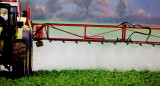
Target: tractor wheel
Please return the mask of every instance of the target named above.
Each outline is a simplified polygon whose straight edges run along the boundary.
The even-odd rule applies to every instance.
[[[12,71],[15,77],[19,77],[26,76],[31,72],[29,72],[30,70],[30,64],[31,66],[30,57],[30,51],[31,50],[27,49],[27,46],[25,42],[15,42],[13,46],[13,64]]]

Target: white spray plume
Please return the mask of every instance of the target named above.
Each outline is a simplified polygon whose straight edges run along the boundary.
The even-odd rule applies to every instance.
[[[92,43],[91,45],[86,42],[77,44],[73,42],[66,42],[65,44],[61,42],[54,42],[50,43],[46,41],[44,41],[44,46],[39,48],[37,48],[34,44],[34,54],[33,69],[36,70],[42,70],[40,69],[49,70],[54,70],[73,69],[83,69],[98,68],[102,68],[110,70],[116,69],[123,70],[129,70],[133,69],[138,70],[146,70],[144,69],[151,70],[160,70],[160,46],[158,46],[154,47],[150,45],[146,45],[142,46],[131,44],[128,46],[125,44],[118,44],[116,45],[112,44],[108,44],[108,43],[103,45],[100,43]]]

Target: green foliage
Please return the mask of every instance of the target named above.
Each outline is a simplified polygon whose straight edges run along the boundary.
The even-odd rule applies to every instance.
[[[43,70],[37,71],[33,74],[27,77],[19,78],[21,79],[16,79],[14,80],[3,77],[0,77],[0,86],[18,86],[16,85],[25,86],[82,86],[80,85],[91,86],[95,85],[98,86],[141,86],[159,86],[160,84],[160,71],[155,72],[147,71],[148,70],[140,71],[133,70],[127,71],[123,71],[115,70],[111,71],[99,69],[96,69],[92,70],[69,70],[55,71],[57,70],[49,71]]]

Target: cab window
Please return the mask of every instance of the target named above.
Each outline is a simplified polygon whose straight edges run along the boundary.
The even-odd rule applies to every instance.
[[[16,14],[16,7],[11,7],[10,10],[10,14],[11,12],[10,17],[10,24],[11,26],[15,26],[16,24],[17,19]]]
[[[8,9],[4,8],[0,8],[0,16],[3,17],[7,22],[8,20]]]

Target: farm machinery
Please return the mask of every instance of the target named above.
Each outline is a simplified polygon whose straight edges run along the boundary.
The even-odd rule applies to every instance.
[[[160,45],[160,26],[146,25],[133,25],[127,22],[122,23],[119,25],[108,25],[86,24],[71,24],[49,23],[33,23],[30,18],[30,8],[26,6],[26,10],[22,12],[21,9],[21,2],[17,0],[0,0],[0,53],[0,65],[2,65],[10,71],[16,76],[24,76],[28,75],[32,73],[33,53],[32,55],[33,49],[33,41],[37,41],[36,42],[37,47],[43,46],[43,40],[49,40],[50,42],[55,41],[61,41],[65,44],[65,41],[75,41],[75,43],[82,42],[87,42],[90,44],[93,42],[100,42],[101,44],[108,43],[112,43],[116,45],[118,43],[134,44],[138,44],[142,47],[142,44],[148,44],[153,46],[158,45]]]

